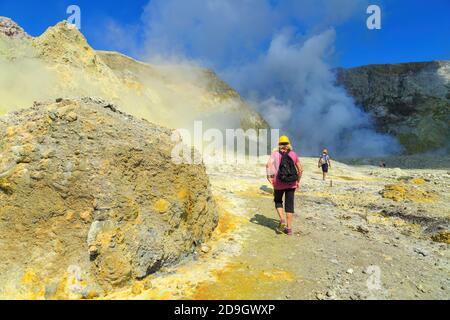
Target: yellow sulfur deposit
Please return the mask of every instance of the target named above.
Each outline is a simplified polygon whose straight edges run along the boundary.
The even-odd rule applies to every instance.
[[[163,199],[159,199],[155,204],[154,207],[157,212],[162,213],[166,213],[169,208],[170,204],[167,200]]]
[[[211,299],[242,299],[258,295],[259,291],[265,292],[270,290],[274,291],[279,286],[283,286],[286,282],[290,282],[294,280],[295,276],[287,271],[276,269],[265,271],[254,271],[243,265],[231,263],[223,269],[214,272],[218,282],[206,282],[199,285],[191,298],[196,300]]]
[[[390,199],[397,202],[403,201],[422,202],[433,202],[437,200],[437,195],[434,193],[420,189],[417,187],[402,183],[403,184],[396,184],[386,185],[382,193],[383,198]]]
[[[411,180],[412,183],[417,185],[421,185],[425,184],[425,180],[421,178],[415,178]]]
[[[438,242],[440,242],[450,244],[450,232],[448,231],[444,231],[439,233],[438,233],[432,236],[432,240]]]

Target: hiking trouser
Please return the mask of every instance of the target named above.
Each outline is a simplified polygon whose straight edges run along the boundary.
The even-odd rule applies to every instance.
[[[286,189],[284,190],[274,190],[274,197],[275,207],[278,208],[283,208],[283,195],[285,195],[284,204],[285,202],[285,212],[294,213],[294,200],[295,190],[297,189]]]

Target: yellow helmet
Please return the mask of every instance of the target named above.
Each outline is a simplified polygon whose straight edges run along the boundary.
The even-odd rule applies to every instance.
[[[286,143],[290,144],[289,138],[286,136],[282,136],[279,138],[279,142],[277,143],[281,144]]]

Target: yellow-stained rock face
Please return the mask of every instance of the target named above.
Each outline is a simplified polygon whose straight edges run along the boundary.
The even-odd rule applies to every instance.
[[[14,110],[37,101],[62,97],[87,96],[96,96],[120,105],[124,111],[137,117],[146,119],[157,124],[172,128],[191,128],[195,120],[204,120],[204,125],[216,127],[218,123],[223,124],[225,128],[267,128],[268,124],[264,120],[251,106],[243,101],[238,93],[217,77],[214,72],[190,65],[150,65],[113,52],[96,51],[92,49],[83,35],[77,29],[69,28],[64,21],[49,28],[41,35],[35,38],[25,37],[18,39],[12,39],[0,33],[0,68],[3,72],[0,76],[0,83],[8,83],[8,86],[0,86],[0,114]],[[76,115],[70,112],[66,115],[68,121],[75,121]],[[4,46],[9,50],[1,50]]]
[[[171,159],[170,130],[139,120],[117,111],[115,107],[100,100],[85,98],[40,104],[0,119],[0,204],[0,250],[2,254],[0,265],[0,291],[8,296],[42,299],[96,297],[110,290],[130,284],[136,279],[140,279],[164,266],[172,264],[209,238],[217,223],[218,218],[205,169],[202,165],[175,164]],[[7,289],[17,286],[18,290],[13,294]]]

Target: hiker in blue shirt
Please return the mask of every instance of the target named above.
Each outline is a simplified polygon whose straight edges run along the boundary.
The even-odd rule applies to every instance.
[[[323,178],[324,182],[326,180],[326,176],[328,172],[329,168],[331,168],[331,164],[329,155],[328,154],[328,150],[326,149],[324,149],[319,159],[318,166],[320,168],[322,168]]]

